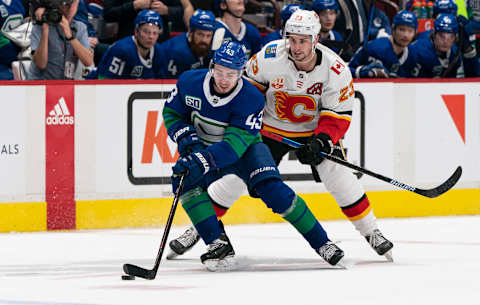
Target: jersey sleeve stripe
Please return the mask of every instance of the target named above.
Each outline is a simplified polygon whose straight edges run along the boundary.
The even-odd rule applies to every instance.
[[[263,129],[286,137],[308,137],[312,135],[313,133],[313,131],[305,131],[297,132],[287,131],[280,129],[267,125],[264,122],[263,127]]]
[[[337,119],[341,119],[346,120],[350,122],[352,113],[351,111],[339,112],[338,113],[333,111],[327,110],[323,110],[319,113],[321,117],[330,116]]]
[[[258,89],[259,89],[261,93],[265,95],[266,92],[268,88],[265,86],[261,84],[250,78],[246,77],[245,77],[248,81]]]

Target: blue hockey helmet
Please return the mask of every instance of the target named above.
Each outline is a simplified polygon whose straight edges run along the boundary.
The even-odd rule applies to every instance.
[[[285,24],[286,22],[295,11],[299,9],[304,9],[304,7],[300,4],[288,4],[280,11],[280,15],[282,20],[282,24]]]
[[[456,34],[458,31],[458,24],[454,15],[448,14],[441,14],[435,19],[434,24],[434,31],[437,32],[441,32],[452,33]]]
[[[457,15],[457,5],[454,0],[438,0],[434,2],[433,11],[433,16],[437,16],[440,14],[451,14],[455,16]]]
[[[213,12],[206,10],[197,9],[191,17],[189,22],[190,24],[190,30],[197,29],[210,31],[214,31],[216,29],[217,25]]]
[[[241,44],[237,42],[232,41],[226,42],[214,53],[212,61],[214,63],[231,69],[238,70],[242,70],[245,66],[247,62],[247,57],[245,47]]]
[[[418,24],[417,18],[413,12],[405,10],[401,11],[395,15],[392,21],[392,26],[394,27],[398,25],[403,25],[412,27],[416,30],[417,30]]]
[[[336,0],[315,0],[312,5],[312,10],[314,10],[317,14],[322,11],[327,10],[339,10],[339,6]]]
[[[138,14],[135,19],[135,26],[138,27],[143,24],[146,23],[153,24],[157,25],[161,30],[163,25],[162,19],[158,13],[159,12],[157,12],[153,10],[149,10],[145,9],[146,10],[143,10],[139,13]]]
[[[220,3],[226,3],[226,0],[215,0],[214,3],[214,11],[219,14],[223,11],[221,9],[220,7]],[[244,0],[244,4],[246,5],[247,1],[248,0]]]

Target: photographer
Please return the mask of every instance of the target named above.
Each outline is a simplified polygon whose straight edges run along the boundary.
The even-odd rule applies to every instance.
[[[46,0],[40,3],[42,7],[35,10],[35,17],[36,23],[32,29],[31,42],[31,46],[33,54],[33,63],[30,67],[27,77],[29,80],[50,79],[73,79],[78,60],[85,66],[91,66],[93,63],[93,53],[89,45],[87,30],[86,25],[73,19],[77,9],[78,0]]]

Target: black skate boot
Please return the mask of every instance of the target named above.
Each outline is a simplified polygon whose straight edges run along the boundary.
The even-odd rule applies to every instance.
[[[206,266],[209,271],[228,271],[233,269],[235,265],[234,261],[234,257],[235,253],[226,233],[222,233],[219,237],[208,245],[207,252],[201,255],[200,259],[202,263]]]
[[[393,260],[391,253],[391,249],[393,248],[393,243],[386,239],[380,231],[379,229],[375,229],[372,233],[372,234],[365,236],[366,239],[369,243],[372,248],[376,251],[378,255],[385,255],[390,261],[394,261]]]
[[[344,254],[343,250],[340,249],[337,245],[330,241],[326,243],[317,250],[317,253],[327,262],[331,265],[334,266],[343,258]]]
[[[177,238],[170,241],[169,245],[170,249],[166,259],[172,259],[178,256],[183,254],[188,251],[200,240],[200,236],[194,227],[190,226],[184,233]]]

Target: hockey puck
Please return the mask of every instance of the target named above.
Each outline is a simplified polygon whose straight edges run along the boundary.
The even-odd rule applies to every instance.
[[[131,275],[122,275],[121,279],[124,280],[135,280],[135,276]]]

